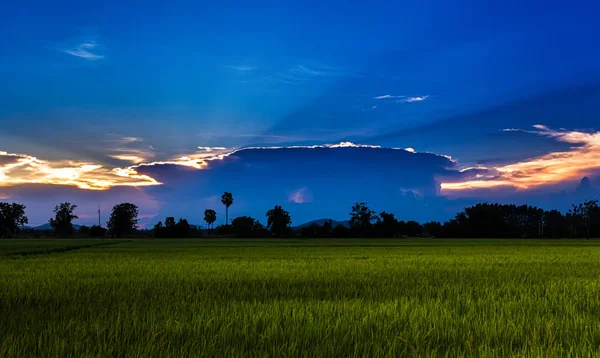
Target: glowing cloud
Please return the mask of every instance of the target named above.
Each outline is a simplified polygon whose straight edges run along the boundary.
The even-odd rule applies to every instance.
[[[207,152],[220,151],[227,150],[227,148],[223,147],[206,147],[198,146],[197,148],[200,150]]]
[[[491,168],[488,175],[483,175],[478,178],[461,182],[449,182],[441,184],[441,189],[446,191],[475,189],[499,187],[503,186],[524,189],[566,181],[578,179],[594,170],[600,169],[600,132],[589,133],[577,131],[552,130],[546,126],[540,124],[533,126],[536,130],[532,131],[522,131],[554,139],[560,142],[575,144],[569,151],[552,152],[545,155],[507,165]],[[503,131],[521,131],[517,129],[506,129]]]
[[[109,169],[97,164],[84,162],[64,161],[49,162],[35,157],[23,154],[15,154],[0,151],[0,156],[5,159],[4,164],[0,166],[0,186],[11,186],[25,184],[45,184],[75,186],[81,189],[94,190],[104,190],[116,186],[144,186],[159,185],[162,184],[150,177],[139,173],[134,168],[119,168]]]
[[[163,165],[171,165],[187,167],[200,170],[205,169],[211,161],[222,160],[228,157],[247,150],[271,150],[287,148],[292,149],[341,148],[362,148],[381,149],[382,146],[342,142],[335,144],[327,144],[307,146],[269,147],[248,147],[236,149],[229,149],[222,147],[198,147],[199,152],[177,156],[171,159],[147,162],[147,158],[155,156],[154,152],[129,148],[113,149],[113,154],[107,155],[114,159],[131,162],[133,165],[125,167],[108,168],[101,164],[90,162],[64,160],[54,161],[43,160],[27,154],[16,154],[0,151],[0,187],[7,187],[25,184],[43,184],[71,186],[87,190],[105,190],[119,186],[142,187],[163,184],[151,176],[139,172],[139,168]],[[307,202],[310,192],[307,188],[297,190],[290,200],[296,202]],[[393,150],[400,150],[414,153],[414,149],[389,148]],[[141,140],[128,138],[127,142],[136,142]]]

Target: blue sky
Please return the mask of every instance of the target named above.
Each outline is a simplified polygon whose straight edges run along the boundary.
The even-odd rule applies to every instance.
[[[264,212],[274,204],[286,205],[296,223],[326,216],[344,220],[352,201],[369,200],[376,209],[395,212],[400,218],[445,220],[463,205],[476,201],[497,200],[526,201],[565,210],[583,175],[596,179],[600,109],[600,47],[595,45],[600,26],[595,18],[600,6],[591,1],[572,3],[546,1],[462,2],[432,1],[379,3],[311,2],[188,2],[46,2],[24,1],[3,4],[0,26],[0,199],[26,202],[32,223],[44,223],[55,203],[68,199],[79,204],[83,223],[99,202],[108,207],[123,199],[138,202],[147,221],[169,214],[185,216],[198,223],[206,206],[221,210],[216,199],[224,190],[232,191],[237,199],[232,215],[251,215],[264,220]],[[325,145],[349,141],[383,148],[327,148],[315,156],[313,148],[299,148],[272,159],[273,147]],[[234,160],[250,168],[224,180],[218,161]],[[386,148],[413,148],[418,156],[388,155]],[[318,161],[339,169],[324,178]],[[361,156],[369,157],[369,173],[364,172]],[[262,147],[248,151],[235,151],[244,147]],[[303,176],[290,174],[303,167]],[[478,166],[481,172],[463,171]]]

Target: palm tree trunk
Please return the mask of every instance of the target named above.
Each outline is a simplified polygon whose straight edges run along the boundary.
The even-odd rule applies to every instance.
[[[228,226],[228,207],[226,207],[226,226]]]

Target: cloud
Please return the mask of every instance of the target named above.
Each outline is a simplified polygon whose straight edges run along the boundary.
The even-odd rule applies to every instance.
[[[139,164],[147,161],[155,155],[152,152],[132,149],[117,149],[113,150],[119,154],[109,154],[108,157],[111,158],[132,163],[133,164]]]
[[[400,98],[404,98],[407,96],[400,96],[385,94],[387,95],[382,95],[374,97],[372,98],[375,99],[379,99],[377,100],[384,99],[391,99]]]
[[[317,70],[309,68],[303,65],[297,65],[297,66],[291,69],[290,72],[295,73],[303,74],[307,75],[320,76],[331,74],[334,72],[329,72],[321,70]]]
[[[249,72],[254,71],[258,69],[259,68],[255,66],[239,65],[227,65],[226,67],[230,69],[232,69],[239,72]]]
[[[121,136],[117,134],[108,134],[107,139],[103,141],[108,145],[110,153],[106,155],[113,159],[129,162],[133,164],[138,164],[149,161],[156,156],[156,151],[152,146],[144,144],[144,139],[137,137],[125,136]]]
[[[310,65],[304,64],[298,64],[286,70],[265,78],[266,80],[288,84],[303,84],[312,81],[327,81],[347,77],[360,77],[361,75],[353,73],[346,68],[330,66],[317,62],[315,62]]]
[[[297,204],[310,203],[313,199],[313,195],[311,191],[307,187],[303,187],[293,191],[288,197],[288,200]]]
[[[521,190],[575,180],[595,172],[600,169],[600,132],[590,132],[553,130],[543,125],[534,125],[535,130],[523,132],[554,139],[559,142],[574,144],[569,150],[551,152],[547,154],[505,165],[490,168],[489,174],[473,180],[441,183],[441,188],[445,191],[454,191],[502,187],[510,187]],[[503,131],[522,131],[518,129],[506,129]]]
[[[84,42],[72,48],[66,49],[62,52],[71,55],[88,60],[98,60],[103,58],[105,56],[93,53],[92,50],[98,46],[95,42],[91,42],[87,41],[89,42]]]
[[[183,207],[190,208],[186,215],[194,215],[203,211],[198,209],[198,200],[230,191],[234,193],[237,202],[230,209],[230,217],[249,215],[264,221],[264,213],[275,205],[283,205],[298,223],[321,217],[331,217],[337,219],[346,219],[351,205],[356,201],[365,201],[375,210],[394,210],[407,219],[447,218],[455,214],[454,210],[446,215],[443,205],[426,208],[439,193],[439,178],[459,180],[475,176],[473,172],[460,172],[457,164],[445,156],[428,153],[414,153],[401,149],[384,148],[374,145],[341,142],[343,143],[304,146],[256,147],[236,149],[220,155],[219,159],[205,156],[192,163],[202,169],[181,165],[182,163],[143,165],[136,167],[138,172],[149,176],[165,185],[143,188],[154,197],[165,204],[160,213],[180,214]],[[217,202],[216,206],[200,207],[200,209],[212,208],[216,210],[221,221],[224,217],[224,209]],[[422,194],[418,196],[408,195],[408,191]],[[367,191],[364,187],[377,189]],[[390,209],[390,200],[394,203]]]
[[[24,154],[17,154],[0,151],[1,164],[0,165],[0,187],[6,187],[27,184],[43,184],[73,186],[81,189],[96,190],[104,190],[117,186],[130,186],[137,187],[162,184],[148,176],[139,173],[133,168],[116,168],[110,169],[96,163],[62,160],[64,161],[48,161]]]
[[[426,100],[429,96],[430,95],[420,96],[414,96],[394,95],[384,94],[386,95],[382,95],[378,96],[372,98],[378,100],[392,99],[396,99],[395,103],[410,103],[422,101]]]
[[[410,103],[422,101],[426,100],[429,96],[427,95],[423,96],[410,97],[397,101],[397,103]]]
[[[202,222],[202,211],[207,208],[218,210],[220,221],[225,212],[217,200],[207,201],[201,198],[218,197],[224,190],[233,192],[237,201],[230,210],[231,217],[248,214],[264,221],[264,213],[275,204],[300,204],[287,208],[298,222],[321,217],[345,219],[353,201],[366,201],[376,210],[389,210],[390,200],[394,200],[394,209],[403,214],[403,218],[419,220],[450,217],[454,212],[445,213],[443,205],[428,207],[438,194],[440,179],[459,181],[476,177],[473,171],[460,171],[456,162],[443,155],[413,152],[402,149],[385,148],[375,145],[342,142],[333,144],[225,149],[221,147],[201,147],[195,152],[163,159],[156,153],[158,161],[146,161],[126,167],[112,168],[98,163],[41,160],[28,155],[3,153],[0,158],[0,195],[15,197],[18,202],[35,203],[38,192],[22,189],[34,187],[45,193],[55,193],[44,207],[47,216],[51,209],[50,203],[64,200],[57,193],[66,193],[64,199],[92,208],[103,195],[94,193],[105,192],[112,197],[111,203],[121,200],[133,200],[137,192],[151,208],[144,208],[144,215],[182,216],[197,224]],[[119,192],[129,193],[127,197],[112,194]],[[365,185],[378,189],[365,191]],[[316,197],[320,205],[313,205]]]
[[[198,146],[197,148],[202,151],[208,152],[219,151],[227,150],[227,148],[223,147],[208,147]]]
[[[135,164],[127,167],[121,167],[109,168],[97,163],[85,161],[62,160],[54,161],[40,159],[26,154],[17,154],[0,151],[0,186],[6,187],[27,184],[44,184],[73,186],[81,189],[92,190],[105,190],[118,186],[130,186],[134,187],[155,186],[163,184],[151,176],[140,173],[139,168],[159,166],[175,166],[186,167],[201,170],[209,166],[210,162],[221,160],[227,157],[236,155],[241,152],[253,150],[296,149],[361,148],[381,148],[378,146],[342,142],[335,144],[330,144],[306,146],[273,147],[252,147],[237,149],[228,149],[224,147],[198,147],[199,152],[177,156],[171,159],[147,161],[155,156],[154,151],[131,148],[115,148],[107,157]],[[119,142],[135,143],[141,140],[137,138],[125,137],[115,140]]]

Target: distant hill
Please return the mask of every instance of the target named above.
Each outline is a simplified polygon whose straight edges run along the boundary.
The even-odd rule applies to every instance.
[[[321,226],[326,222],[332,219],[319,219],[317,220],[310,221],[298,226],[293,227],[295,230],[310,226],[314,224]],[[340,221],[332,220],[332,227],[337,227],[335,226],[341,225],[345,227],[349,227],[349,221]]]
[[[31,227],[31,229],[38,230],[52,230],[50,223],[47,223],[42,225],[34,227]],[[78,230],[81,226],[82,225],[73,224],[73,226],[74,230]]]

